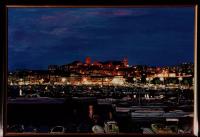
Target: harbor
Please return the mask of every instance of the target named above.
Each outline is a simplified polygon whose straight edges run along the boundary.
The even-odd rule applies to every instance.
[[[41,133],[51,133],[51,129],[55,127],[60,126],[65,129],[63,133],[92,133],[96,132],[107,133],[124,133],[155,134],[160,133],[160,131],[156,131],[157,127],[161,125],[166,130],[161,132],[161,133],[174,133],[183,134],[185,133],[192,134],[193,110],[193,102],[192,98],[193,92],[189,89],[170,89],[173,93],[167,95],[168,89],[149,89],[137,87],[106,86],[100,87],[101,86],[87,85],[73,87],[73,93],[67,90],[63,93],[61,89],[69,89],[73,86],[66,86],[54,85],[54,91],[49,91],[53,85],[37,85],[36,87],[32,86],[32,93],[21,96],[8,98],[8,132],[28,132],[27,128],[32,132]],[[15,89],[15,91],[22,90],[25,94],[27,89],[30,93],[30,86],[23,86],[17,90],[15,86],[9,87]],[[115,130],[113,131],[107,129],[106,127],[114,121]],[[172,127],[176,127],[176,130],[166,129],[168,127],[168,123],[172,123]],[[49,88],[45,92],[41,89],[46,89]],[[87,92],[80,92],[81,89]],[[10,127],[17,126],[14,128]],[[32,130],[30,130],[31,126]]]

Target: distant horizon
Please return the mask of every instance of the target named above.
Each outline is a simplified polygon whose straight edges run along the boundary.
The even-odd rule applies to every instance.
[[[23,69],[36,70],[46,70],[49,65],[63,65],[78,60],[84,62],[86,56],[90,56],[93,61],[97,60],[101,61],[114,60],[121,61],[124,57],[128,58],[129,65],[138,65],[157,66],[161,67],[168,66],[172,66],[186,62],[194,64],[194,7],[177,7],[175,8],[8,8],[8,70],[11,71]]]
[[[12,72],[22,70],[48,70],[48,66],[51,65],[55,65],[60,66],[73,63],[73,62],[78,61],[83,62],[81,63],[85,64],[85,61],[75,60],[67,63],[61,64],[50,64],[45,68],[35,68],[37,69],[29,68],[18,68],[13,70],[9,70],[9,72]],[[180,65],[185,63],[188,64],[195,64],[192,62],[181,62],[181,63],[170,65],[162,65],[164,66],[153,65],[138,64],[129,64],[129,68],[131,66],[140,66],[141,65],[141,66],[156,67],[162,67],[160,68],[165,67],[172,67]],[[100,62],[115,61],[122,61],[120,60],[108,60],[104,61],[97,61]],[[93,62],[90,64],[93,64],[94,61],[90,61]]]

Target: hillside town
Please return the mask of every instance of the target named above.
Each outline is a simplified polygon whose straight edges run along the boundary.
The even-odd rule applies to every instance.
[[[127,57],[119,61],[92,61],[91,57],[86,57],[85,62],[77,61],[63,65],[49,65],[47,70],[20,70],[9,72],[8,79],[8,109],[9,113],[8,128],[8,132],[20,132],[59,133],[122,133],[158,134],[169,134],[173,133],[184,134],[192,134],[193,108],[193,103],[194,91],[193,87],[194,81],[194,65],[191,63],[183,63],[179,65],[162,67],[141,65],[130,65]],[[51,119],[51,127],[49,124],[48,119]],[[51,112],[53,115],[46,116]],[[24,115],[29,112],[31,115]],[[43,127],[37,123],[42,123]],[[14,113],[17,115],[12,115]]]

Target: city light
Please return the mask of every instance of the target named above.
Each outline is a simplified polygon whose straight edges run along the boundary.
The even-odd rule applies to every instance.
[[[122,77],[114,77],[112,81],[110,82],[114,85],[122,85],[126,82],[125,81]]]
[[[19,95],[22,96],[23,92],[22,94],[22,89],[19,90]]]
[[[160,81],[164,81],[164,78],[162,77],[160,77]]]
[[[44,81],[43,77],[42,79],[41,79],[38,81],[42,84]]]
[[[181,77],[179,77],[178,80],[181,81],[184,79]]]
[[[87,80],[87,78],[83,78],[83,82],[86,82]]]
[[[17,85],[21,85],[20,86],[24,84],[25,83],[21,81],[17,83],[19,84]]]
[[[64,83],[66,80],[66,78],[62,78],[61,81]]]

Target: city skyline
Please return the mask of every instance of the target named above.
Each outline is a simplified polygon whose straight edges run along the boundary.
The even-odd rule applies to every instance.
[[[194,65],[194,63],[192,62],[182,62],[178,64],[168,65],[158,66],[154,65],[138,64],[131,64],[128,62],[128,58],[125,57],[120,60],[103,60],[105,61],[97,60],[92,60],[88,55],[85,59],[85,60],[75,60],[68,62],[63,63],[65,64],[47,64],[48,66],[46,68],[40,69],[23,68],[19,69],[21,68],[13,70],[8,70],[11,72],[27,70],[34,70],[32,71],[37,70],[35,71],[40,70],[48,70],[50,66],[55,66],[53,67],[57,66],[58,68],[63,66],[75,64],[79,64],[79,66],[85,66],[85,65],[89,67],[90,66],[98,66],[112,64],[112,66],[118,66],[119,64],[123,65],[124,63],[124,59],[127,59],[127,66],[125,67],[129,68],[136,67],[136,66],[140,66],[154,68],[159,68],[163,69],[167,67],[171,68],[186,64],[189,65]],[[86,60],[87,58],[90,58],[90,63],[88,64]]]
[[[145,65],[162,66],[179,64],[185,62],[193,62],[194,50],[193,44],[194,24],[194,8],[9,8],[8,13],[8,66],[9,70],[22,69],[46,69],[50,64],[61,65],[77,60],[84,62],[86,56],[90,56],[93,61],[121,60],[126,56],[129,60],[129,64],[136,65]]]

